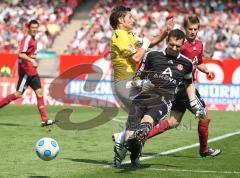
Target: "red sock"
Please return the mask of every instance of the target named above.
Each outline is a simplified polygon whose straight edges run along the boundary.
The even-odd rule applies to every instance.
[[[200,143],[200,152],[207,152],[208,150],[208,128],[209,122],[203,122],[199,121],[198,126],[199,141]]]
[[[167,120],[163,120],[161,121],[155,126],[154,126],[147,136],[146,139],[148,139],[154,136],[162,133],[169,129],[169,124]]]
[[[0,108],[4,107],[5,106],[11,102],[12,101],[17,99],[18,98],[14,95],[16,94],[11,94],[1,100],[0,101]]]
[[[37,103],[39,112],[41,116],[41,120],[44,122],[46,122],[48,119],[45,106],[44,103],[44,101],[43,97],[39,98],[37,96]]]

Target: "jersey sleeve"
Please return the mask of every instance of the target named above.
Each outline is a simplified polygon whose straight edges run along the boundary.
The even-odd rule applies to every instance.
[[[29,47],[30,39],[31,41],[31,36],[29,35],[25,37],[24,37],[20,44],[20,47],[19,52],[22,53],[26,53]]]
[[[136,53],[137,51],[135,47],[136,46],[132,44],[130,40],[129,36],[124,33],[117,33],[115,32],[114,36],[115,36],[112,40],[112,45],[113,47],[119,55],[125,58],[129,57]]]

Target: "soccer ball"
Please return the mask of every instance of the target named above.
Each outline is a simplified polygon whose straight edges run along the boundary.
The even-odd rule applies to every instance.
[[[46,138],[41,138],[36,144],[35,150],[38,157],[43,160],[45,161],[49,161],[53,159],[58,155],[59,151],[59,147],[57,141],[51,138],[48,138],[44,137]]]

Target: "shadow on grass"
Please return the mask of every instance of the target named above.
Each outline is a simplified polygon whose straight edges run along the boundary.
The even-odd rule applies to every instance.
[[[70,158],[63,158],[63,159],[72,161],[77,162],[87,163],[94,164],[109,165],[112,163],[106,160],[98,160],[84,159]]]
[[[20,124],[6,123],[0,123],[0,126],[25,126]]]
[[[156,164],[152,163],[154,164],[148,163],[150,164],[146,163],[140,163],[140,166],[138,167],[132,167],[131,164],[126,164],[122,165],[122,167],[120,168],[116,168],[116,170],[120,170],[119,171],[115,173],[124,173],[131,172],[143,169],[147,169],[153,166],[160,166],[166,168],[166,167],[169,168],[179,168],[179,166],[166,164]]]
[[[167,164],[160,164],[152,163],[154,164],[149,163],[145,163],[141,162],[139,167],[136,168],[131,165],[130,163],[126,164],[124,164],[119,168],[115,168],[111,166],[112,164],[113,163],[106,160],[98,160],[84,159],[68,158],[63,158],[63,159],[72,161],[77,162],[92,164],[99,164],[105,166],[109,165],[108,169],[109,168],[117,170],[116,171],[116,173],[125,173],[139,170],[140,169],[146,169],[151,167],[152,166],[158,166],[170,168],[179,168],[179,166]]]

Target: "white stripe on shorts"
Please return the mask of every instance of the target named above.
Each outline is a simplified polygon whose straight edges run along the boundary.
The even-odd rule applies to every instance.
[[[19,92],[23,92],[25,84],[26,84],[27,78],[28,76],[25,74],[21,82],[20,86],[18,90]]]

